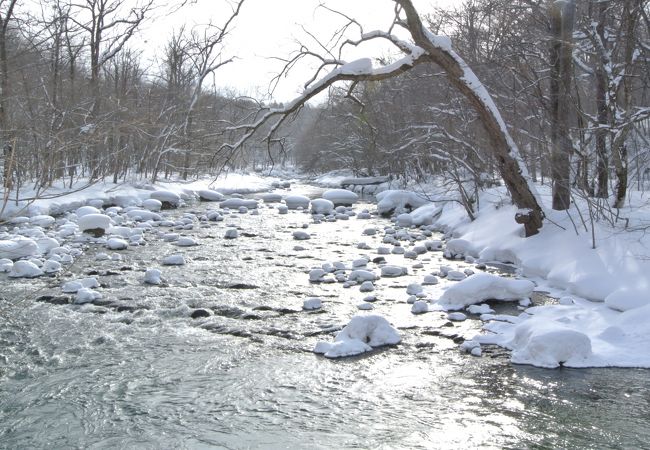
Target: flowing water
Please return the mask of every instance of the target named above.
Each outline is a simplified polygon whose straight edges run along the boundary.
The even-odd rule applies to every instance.
[[[91,246],[64,278],[95,274],[102,284],[103,299],[92,305],[57,305],[35,299],[60,295],[61,279],[11,280],[0,274],[3,300],[0,316],[0,448],[569,448],[648,448],[650,444],[650,390],[649,371],[624,369],[548,370],[510,364],[506,351],[488,347],[479,359],[459,351],[457,341],[475,334],[481,325],[477,319],[451,324],[441,312],[412,316],[405,292],[406,285],[437,269],[441,263],[468,268],[466,263],[444,261],[439,251],[419,256],[422,268],[410,269],[411,276],[377,281],[375,309],[399,328],[403,342],[353,359],[329,360],[310,352],[317,340],[328,340],[358,311],[356,306],[366,294],[337,284],[309,284],[307,270],[326,261],[350,262],[362,253],[374,257],[382,236],[361,236],[367,226],[385,227],[390,223],[380,218],[313,224],[309,215],[299,212],[279,216],[276,210],[264,207],[259,215],[232,213],[222,222],[207,224],[182,233],[196,237],[201,246],[179,249],[148,234],[148,245],[122,251],[123,261],[95,261],[93,255],[105,249]],[[165,285],[145,286],[142,281],[145,268],[159,267],[162,256],[180,251],[190,259],[185,267],[162,267]],[[318,312],[301,311],[302,301],[313,294],[323,298],[324,308]],[[296,242],[290,233],[310,223],[311,240]],[[223,234],[228,225],[240,228],[240,238],[224,241]],[[400,255],[387,255],[388,261],[409,267],[415,263]],[[360,241],[367,242],[374,250],[357,250]],[[208,207],[203,203],[188,210],[201,211]]]

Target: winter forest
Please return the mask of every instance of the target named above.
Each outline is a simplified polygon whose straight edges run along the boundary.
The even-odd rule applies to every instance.
[[[111,448],[377,448],[642,448],[649,445],[650,281],[650,3],[646,0],[375,0],[371,3],[324,0],[309,5],[283,0],[0,0],[0,448],[90,447]],[[276,37],[252,20],[278,21]],[[255,86],[231,81],[238,69],[241,80],[256,76]],[[251,41],[258,66],[245,66]],[[267,55],[263,40],[278,49]]]

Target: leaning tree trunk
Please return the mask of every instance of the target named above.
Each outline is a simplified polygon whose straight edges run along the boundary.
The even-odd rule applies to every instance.
[[[487,91],[464,61],[449,48],[436,42],[423,25],[415,8],[410,0],[395,0],[403,9],[407,18],[407,26],[416,44],[424,49],[428,54],[431,60],[445,70],[451,83],[467,98],[478,114],[486,130],[491,141],[498,169],[509,191],[516,206],[521,208],[516,217],[517,222],[524,224],[526,236],[536,235],[543,224],[544,215],[516,145],[511,137],[499,112]]]

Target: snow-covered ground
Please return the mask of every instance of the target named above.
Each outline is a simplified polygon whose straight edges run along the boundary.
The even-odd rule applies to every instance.
[[[568,212],[556,212],[546,208],[548,219],[539,235],[524,239],[522,227],[513,221],[517,209],[510,204],[503,188],[493,188],[482,193],[477,218],[471,222],[458,202],[429,201],[444,198],[434,185],[419,189],[386,191],[388,184],[375,187],[385,192],[378,196],[380,214],[393,214],[394,226],[383,230],[383,245],[375,249],[377,254],[400,254],[413,261],[420,253],[440,249],[440,241],[418,242],[414,237],[417,230],[446,232],[445,256],[479,264],[494,262],[514,264],[519,280],[483,274],[464,273],[443,266],[420,285],[410,284],[407,289],[413,314],[437,310],[464,310],[470,314],[481,314],[485,332],[464,343],[462,348],[477,356],[481,354],[480,345],[495,344],[511,349],[513,362],[549,367],[591,367],[595,366],[650,367],[650,239],[646,232],[650,227],[650,202],[640,193],[632,192],[629,207],[619,212],[619,220],[613,225],[604,220],[592,223],[588,204],[579,202]],[[5,223],[0,230],[0,269],[13,277],[36,277],[59,271],[79,254],[79,247],[60,245],[69,237],[93,239],[115,252],[141,242],[143,230],[165,221],[158,211],[167,204],[173,207],[201,198],[218,202],[228,196],[231,211],[256,214],[257,201],[239,198],[239,194],[266,192],[283,185],[282,179],[254,174],[230,174],[216,179],[207,178],[187,183],[179,182],[115,184],[99,183],[78,191],[61,186],[50,189],[35,200],[5,204],[1,215]],[[354,318],[332,343],[320,343],[316,350],[334,358],[364,352],[377,345],[398,343],[399,338],[380,317],[366,323]],[[362,292],[372,292],[380,275],[366,268],[367,260],[358,259],[349,267],[319,267],[308,273],[312,282],[337,282],[362,285]],[[492,314],[485,300],[517,301],[523,310],[533,290],[549,292],[559,303],[527,308],[517,317]],[[355,215],[344,206],[332,207],[344,192],[336,191],[333,200],[313,204],[314,221],[347,220]],[[374,340],[369,334],[350,333],[352,329],[373,329],[381,323],[390,338]],[[308,181],[334,187],[339,178],[350,178],[347,173],[325,175]],[[91,302],[100,294],[81,284],[75,302]],[[169,233],[160,236],[180,247],[201,244]],[[293,194],[286,206],[307,209],[310,199]],[[398,266],[382,266],[381,277],[401,276],[407,270]],[[151,268],[143,281],[154,285],[162,283],[160,270]],[[445,290],[437,286],[437,276],[458,281]],[[170,255],[162,264],[183,264],[182,255]],[[433,285],[438,298],[428,298],[423,288]],[[358,307],[362,310],[373,310],[372,296]],[[205,220],[220,220],[220,211],[216,208]],[[295,231],[294,239],[309,239],[308,232]],[[549,191],[541,187],[542,199],[550,204]],[[450,320],[464,320],[464,313],[451,313]],[[355,219],[369,218],[368,212],[360,212]],[[374,235],[382,230],[368,229],[363,234]],[[182,230],[183,220],[173,225]],[[317,308],[307,302],[304,309]]]

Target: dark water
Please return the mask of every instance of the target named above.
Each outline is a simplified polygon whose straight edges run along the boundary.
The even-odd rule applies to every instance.
[[[379,218],[312,224],[310,216],[296,211],[284,216],[265,206],[259,216],[233,213],[223,221],[182,233],[196,237],[202,245],[180,249],[147,233],[147,246],[122,251],[123,262],[94,261],[93,254],[105,249],[90,247],[85,257],[79,258],[67,278],[74,278],[94,270],[103,286],[100,305],[56,305],[34,301],[40,295],[59,295],[61,280],[49,279],[11,281],[1,274],[3,302],[0,338],[0,448],[598,448],[648,448],[650,444],[650,385],[648,371],[627,369],[549,370],[510,365],[506,351],[487,348],[479,359],[460,352],[452,338],[472,337],[481,325],[477,320],[449,325],[443,312],[412,316],[404,287],[445,263],[440,252],[427,253],[414,261],[390,254],[387,260],[410,267],[411,276],[377,281],[375,312],[384,315],[401,330],[402,344],[346,360],[328,360],[310,352],[317,340],[327,340],[358,311],[356,305],[366,295],[354,287],[345,290],[340,284],[309,284],[306,271],[326,261],[350,262],[363,253],[374,257],[382,235],[362,236],[362,230],[373,225],[382,228],[389,223]],[[186,267],[162,267],[166,286],[146,286],[141,282],[146,267],[160,267],[162,256],[180,251],[190,259]],[[313,294],[324,298],[323,312],[311,313],[301,311],[302,301]],[[307,222],[312,240],[296,242],[290,234]],[[240,238],[228,241],[221,238],[228,225],[240,227]],[[196,308],[210,311],[210,317],[191,319]],[[366,241],[374,250],[358,250],[356,245]],[[471,266],[453,261],[461,270]],[[412,268],[419,261],[424,268]]]

